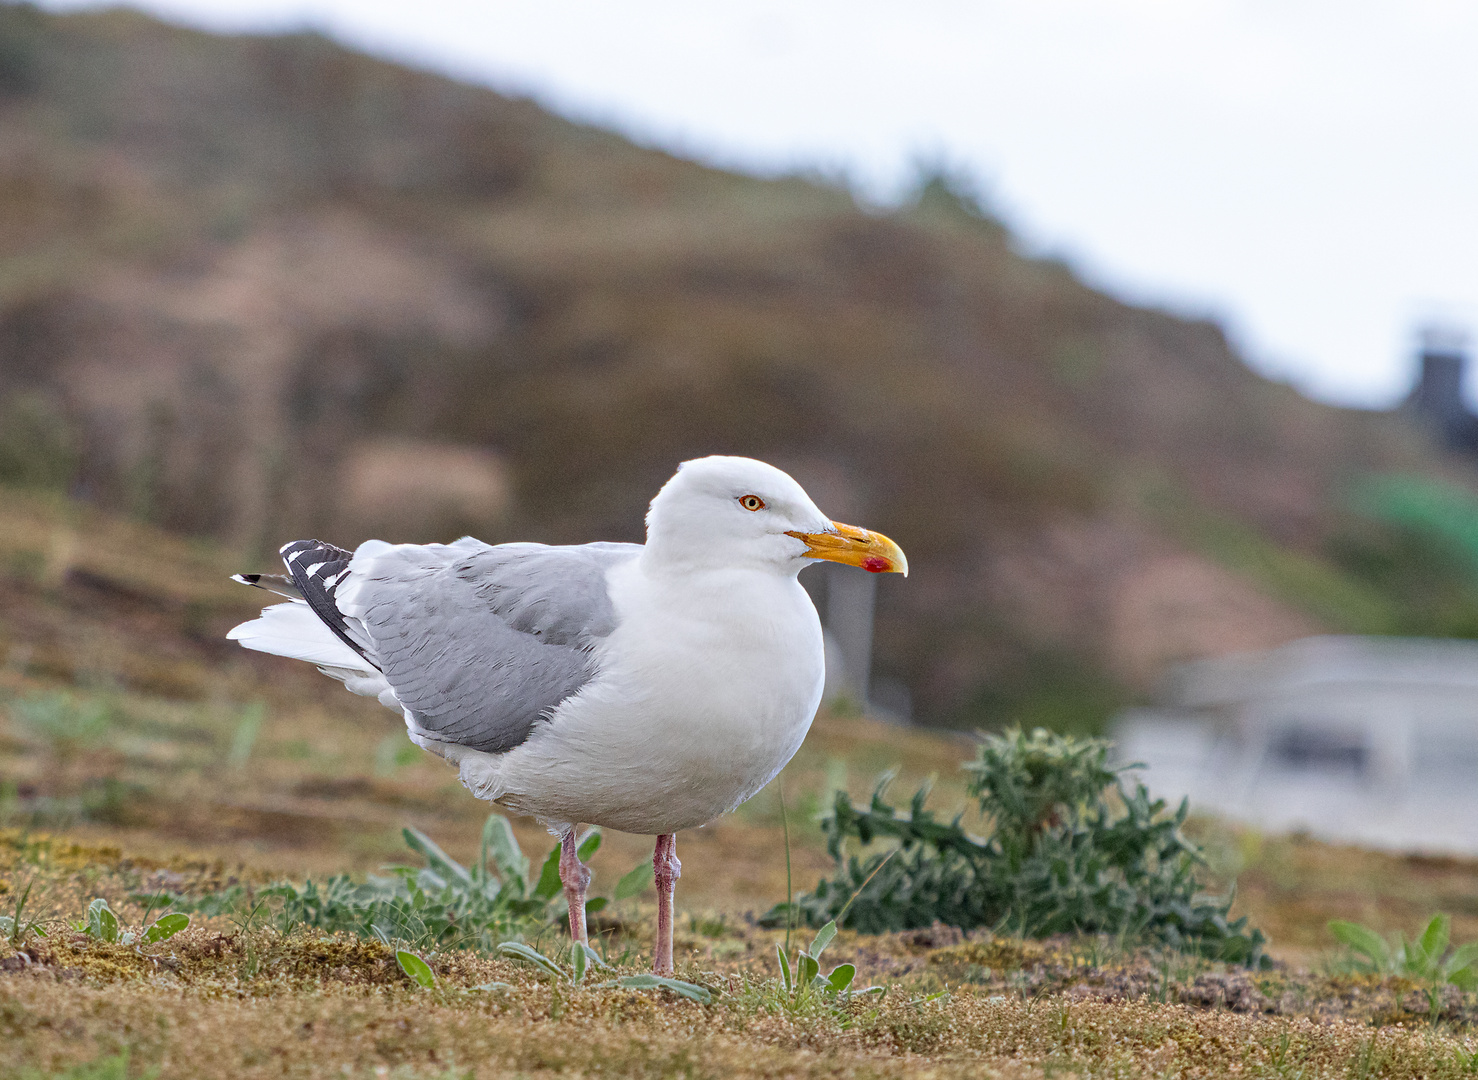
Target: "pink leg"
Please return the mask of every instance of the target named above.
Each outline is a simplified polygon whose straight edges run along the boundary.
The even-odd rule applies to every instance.
[[[591,877],[590,869],[578,858],[577,841],[577,826],[573,825],[561,836],[560,876],[569,909],[569,925],[572,941],[588,944],[585,916],[586,893]]]
[[[673,971],[673,899],[675,883],[681,872],[681,865],[676,855],[676,834],[664,834],[657,838],[653,861],[658,904],[657,940],[654,952],[654,972],[659,975],[671,975]]]

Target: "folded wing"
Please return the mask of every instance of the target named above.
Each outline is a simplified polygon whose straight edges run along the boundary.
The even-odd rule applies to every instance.
[[[555,547],[535,544],[487,545],[469,538],[450,545],[392,545],[370,540],[352,554],[310,541],[287,545],[283,554],[305,601],[277,607],[308,608],[319,619],[336,649],[317,648],[313,657],[277,648],[263,649],[324,663],[319,657],[355,658],[363,675],[387,686],[425,737],[488,752],[504,752],[524,742],[538,723],[597,674],[596,647],[615,629],[615,614],[606,585],[607,570],[640,554],[637,544],[597,544]],[[245,646],[262,649],[261,635],[240,632],[267,621],[276,608],[269,608],[262,619],[231,632]],[[330,673],[344,679],[350,666],[342,661]],[[295,634],[302,638],[301,615],[291,621]]]

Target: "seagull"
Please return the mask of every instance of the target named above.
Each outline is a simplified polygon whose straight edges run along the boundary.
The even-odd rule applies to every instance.
[[[797,574],[820,559],[876,573],[908,571],[903,551],[882,534],[829,520],[791,476],[768,464],[744,457],[712,456],[684,462],[649,504],[645,544],[599,542],[565,546],[524,543],[487,544],[469,537],[447,544],[394,544],[370,539],[352,552],[317,540],[292,541],[280,549],[288,575],[244,574],[233,579],[288,597],[227,634],[246,648],[302,660],[403,715],[410,740],[454,766],[472,795],[543,822],[561,841],[560,871],[573,942],[588,944],[584,907],[591,871],[578,857],[579,829],[589,825],[656,837],[653,864],[659,911],[653,971],[672,974],[673,893],[680,871],[675,834],[708,823],[753,797],[797,752],[820,705],[825,653],[819,618]]]

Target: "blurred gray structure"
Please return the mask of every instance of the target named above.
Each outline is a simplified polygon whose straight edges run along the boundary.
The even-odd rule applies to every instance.
[[[1466,332],[1453,327],[1433,325],[1421,330],[1418,379],[1406,404],[1432,429],[1447,448],[1478,455],[1478,417],[1472,413],[1464,396],[1468,341]]]
[[[874,575],[839,566],[828,566],[824,624],[828,643],[827,684],[826,697],[845,696],[860,704],[866,705],[871,676],[873,633],[877,583]]]
[[[846,566],[826,564],[803,578],[822,616],[826,654],[826,679],[822,699],[828,703],[846,701],[881,719],[902,723],[911,722],[911,701],[907,688],[896,680],[872,678],[873,631],[878,577]]]
[[[1187,795],[1194,809],[1276,831],[1304,830],[1324,838],[1398,850],[1478,853],[1478,642],[1352,637],[1313,637],[1260,653],[1231,656],[1182,665],[1171,672],[1156,708],[1127,711],[1116,720],[1114,732],[1120,760],[1149,765],[1145,780],[1155,794],[1175,800]]]

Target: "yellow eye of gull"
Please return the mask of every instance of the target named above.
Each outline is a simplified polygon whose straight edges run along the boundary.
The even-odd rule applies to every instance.
[[[745,509],[753,512],[766,508],[766,503],[760,497],[751,494],[740,497],[739,502]]]

